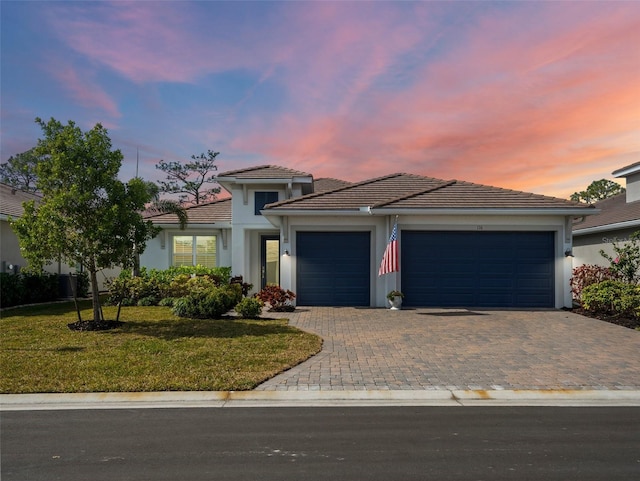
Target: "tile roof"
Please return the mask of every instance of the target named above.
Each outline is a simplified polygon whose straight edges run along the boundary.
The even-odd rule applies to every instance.
[[[23,202],[33,200],[37,201],[41,199],[40,195],[15,189],[8,185],[0,183],[0,215],[16,218],[22,215],[24,210],[22,206]]]
[[[587,217],[584,222],[575,226],[573,230],[574,234],[578,234],[586,229],[599,228],[609,226],[613,229],[618,224],[625,222],[635,222],[640,227],[640,201],[626,203],[626,194],[623,193],[597,202],[593,205],[601,212],[597,215]]]
[[[316,193],[329,191],[341,188],[353,184],[350,182],[338,179],[330,178],[320,178],[318,179],[314,179],[314,192]]]
[[[186,207],[188,218],[188,224],[206,224],[231,222],[231,198],[226,198],[206,203]],[[149,219],[153,222],[159,224],[178,224],[178,220],[176,214],[152,214],[146,213],[145,218]]]
[[[381,209],[485,209],[489,208],[506,209],[528,209],[553,208],[594,210],[589,205],[553,197],[454,180],[445,180],[403,173],[399,173],[344,186],[331,191],[315,193],[267,205],[268,211],[289,210],[359,210],[362,206]]]
[[[304,172],[278,166],[270,165],[263,165],[237,170],[229,171],[218,174],[218,177],[232,177],[238,179],[277,179],[299,177],[312,177],[311,174]]]

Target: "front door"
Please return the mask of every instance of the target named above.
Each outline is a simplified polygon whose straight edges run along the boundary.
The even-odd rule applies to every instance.
[[[261,288],[264,288],[268,284],[280,285],[280,243],[279,236],[273,236],[263,235],[261,238]]]

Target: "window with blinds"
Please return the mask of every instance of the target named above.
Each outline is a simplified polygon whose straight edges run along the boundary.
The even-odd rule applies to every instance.
[[[216,236],[173,236],[172,266],[184,266],[201,265],[207,267],[216,267]]]

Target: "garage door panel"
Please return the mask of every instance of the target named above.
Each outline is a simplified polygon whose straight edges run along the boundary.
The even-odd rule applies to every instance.
[[[513,307],[554,307],[554,232],[467,232],[457,231],[423,232],[402,230],[401,235],[401,275],[402,289],[405,294],[404,304],[408,306],[444,306]]]
[[[298,305],[335,306],[370,306],[370,232],[298,232],[296,240],[297,244],[296,261],[296,290]]]

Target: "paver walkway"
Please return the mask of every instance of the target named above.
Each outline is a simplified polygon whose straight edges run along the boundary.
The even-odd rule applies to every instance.
[[[559,310],[521,311],[473,311],[462,309],[421,309],[393,311],[385,309],[361,308],[299,307],[296,312],[286,314],[292,325],[320,335],[325,340],[322,351],[311,359],[255,388],[265,391],[359,390],[422,390],[461,389],[484,390],[572,389],[627,390],[640,389],[640,332]]]

